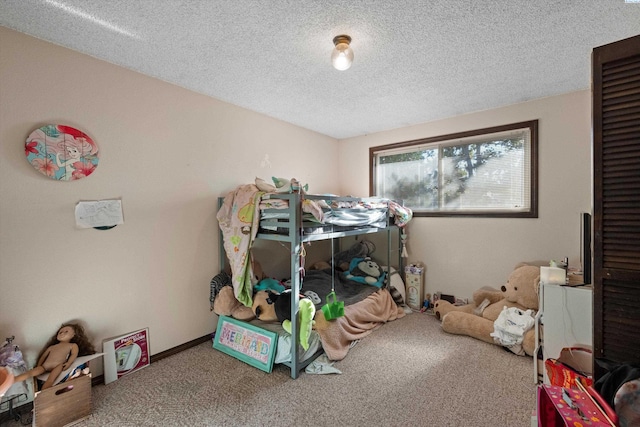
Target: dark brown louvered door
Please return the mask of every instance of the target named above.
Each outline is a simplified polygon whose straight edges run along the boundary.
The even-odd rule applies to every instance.
[[[631,361],[640,362],[640,35],[632,38],[596,48],[592,54],[594,166],[594,356],[620,362]],[[605,372],[595,365],[594,377],[598,378]]]

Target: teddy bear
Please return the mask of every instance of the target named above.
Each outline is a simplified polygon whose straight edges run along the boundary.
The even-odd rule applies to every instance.
[[[441,300],[437,301],[434,306],[435,316],[442,321],[442,327],[445,332],[461,335],[466,335],[489,343],[502,345],[498,340],[494,339],[494,322],[498,319],[502,312],[513,309],[518,314],[531,314],[538,310],[538,294],[540,270],[538,266],[521,263],[511,273],[506,284],[502,285],[500,290],[484,287],[476,291],[473,296],[473,303],[461,306],[456,306],[447,301]],[[521,344],[521,351],[517,352],[511,349],[516,354],[533,356],[535,348],[535,330],[531,328],[524,332]]]
[[[349,265],[349,270],[345,272],[345,277],[348,279],[378,287],[382,287],[386,275],[377,263],[369,257],[363,258],[353,258]]]
[[[211,290],[210,294],[211,310],[218,315],[230,316],[236,319],[245,321],[252,320],[255,316],[252,307],[244,305],[236,298],[232,284],[232,278],[228,268],[215,276],[211,281]],[[252,282],[259,284],[268,279],[265,275],[259,262],[255,260],[252,260],[253,277]]]
[[[255,317],[251,307],[244,306],[240,301],[238,301],[234,294],[233,286],[229,285],[223,287],[218,293],[213,304],[213,311],[218,315],[230,316],[236,319],[246,321],[251,320]]]

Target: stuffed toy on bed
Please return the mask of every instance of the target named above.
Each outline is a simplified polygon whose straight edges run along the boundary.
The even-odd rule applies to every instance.
[[[213,278],[210,283],[210,298],[211,310],[218,315],[230,316],[236,319],[246,321],[254,318],[252,308],[241,303],[236,297],[232,283],[232,277],[228,271],[222,271]],[[252,260],[252,267],[254,276],[253,281],[260,283],[266,278],[261,266],[259,262]]]
[[[298,191],[302,191],[303,193],[308,191],[308,184],[302,185],[294,178],[289,179],[276,177],[272,177],[273,185],[269,183],[263,179],[256,177],[255,184],[259,190],[264,191],[268,193],[290,193]]]
[[[254,314],[251,308],[244,306],[241,302],[236,299],[232,286],[230,285],[222,287],[215,299],[213,307],[213,311],[218,315],[230,316],[236,319],[246,321],[250,320],[254,318]]]
[[[383,286],[386,275],[378,264],[369,257],[363,258],[353,258],[349,265],[349,270],[345,274],[345,278],[365,284],[371,285],[380,288]]]
[[[306,352],[309,347],[309,341],[313,327],[315,314],[315,305],[310,299],[302,298],[299,302],[299,312],[300,316],[299,329],[300,344]],[[282,324],[283,328],[290,334],[292,333],[291,324],[291,320],[285,320]]]
[[[255,316],[258,319],[265,322],[282,322],[285,320],[291,320],[291,299],[292,297],[290,289],[281,293],[275,292],[271,290],[264,290],[258,292],[254,295],[254,299],[252,309]]]
[[[266,322],[280,322],[287,332],[291,333],[291,302],[292,294],[290,290],[280,293],[274,292],[270,290],[264,290],[256,293],[254,297],[253,311],[257,319]],[[312,300],[301,295],[298,307],[299,315],[299,331],[300,343],[306,351],[309,346],[309,339],[313,325],[313,321],[315,314],[315,306]]]
[[[257,283],[254,287],[254,293],[265,290],[271,290],[280,293],[286,290],[285,286],[277,280],[272,278],[264,278]]]

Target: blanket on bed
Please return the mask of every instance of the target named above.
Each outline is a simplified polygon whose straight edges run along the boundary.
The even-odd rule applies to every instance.
[[[387,289],[379,289],[360,302],[345,307],[345,316],[329,321],[325,319],[322,311],[317,312],[315,318],[315,329],[321,337],[324,351],[331,360],[342,360],[347,354],[352,342],[364,338],[384,323],[404,317],[406,314],[402,308],[396,305],[391,295]]]
[[[250,249],[258,229],[259,215],[257,205],[263,193],[254,184],[241,185],[226,195],[223,204],[217,213],[217,217],[223,236],[224,247],[232,272],[232,283],[236,297],[244,306],[252,307],[253,283],[253,269]]]
[[[308,297],[308,292],[313,292],[320,298],[320,302],[314,301],[317,311],[321,310],[322,305],[326,303],[326,298],[333,288],[339,301],[343,301],[346,306],[361,301],[379,288],[370,285],[347,279],[340,271],[335,271],[332,279],[331,269],[324,269],[322,270],[312,270],[306,271],[300,292]]]

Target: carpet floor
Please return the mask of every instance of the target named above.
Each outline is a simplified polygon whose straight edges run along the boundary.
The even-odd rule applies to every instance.
[[[270,375],[212,348],[211,343],[204,343],[152,364],[141,370],[107,385],[92,387],[93,412],[89,418],[79,423],[77,427],[110,426],[297,426],[310,425],[341,426],[445,426],[530,427],[532,412],[535,408],[535,389],[532,358],[514,355],[502,348],[467,337],[447,334],[442,331],[438,320],[427,314],[413,313],[383,326],[354,346],[344,360],[334,363],[341,374],[315,375],[303,373],[295,380],[291,379],[289,369],[277,364]],[[7,423],[11,427],[20,423]]]

